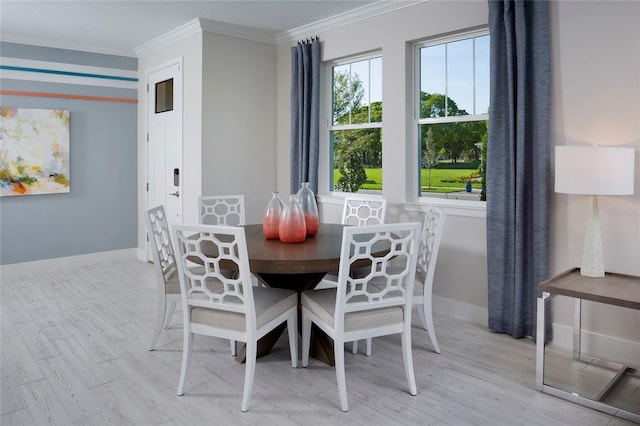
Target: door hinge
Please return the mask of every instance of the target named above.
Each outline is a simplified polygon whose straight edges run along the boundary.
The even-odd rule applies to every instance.
[[[147,82],[146,87],[146,92],[149,93],[149,85]]]
[[[146,192],[150,191],[149,190],[149,183],[146,183]]]
[[[146,140],[148,144],[149,141],[149,133],[146,133]]]

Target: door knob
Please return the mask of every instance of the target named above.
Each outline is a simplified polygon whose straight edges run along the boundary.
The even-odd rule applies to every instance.
[[[170,193],[168,194],[176,197],[179,197],[180,193],[179,195],[179,191],[177,191],[173,193]]]

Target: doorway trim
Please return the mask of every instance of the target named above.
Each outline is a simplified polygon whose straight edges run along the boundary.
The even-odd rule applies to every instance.
[[[183,56],[180,56],[156,65],[145,70],[145,76],[143,89],[144,101],[144,113],[145,125],[143,134],[144,154],[144,181],[143,185],[144,197],[144,210],[142,214],[140,223],[145,226],[144,216],[150,207],[150,172],[149,165],[151,160],[150,155],[149,137],[151,131],[150,126],[151,121],[150,112],[152,108],[151,102],[150,90],[154,90],[150,86],[150,78],[153,74],[177,65],[179,69],[180,85],[180,131],[180,135],[181,151],[184,144],[184,76]],[[153,258],[151,251],[151,247],[146,227],[144,228],[145,242],[144,260],[151,261]],[[182,173],[183,164],[180,164],[180,170]]]

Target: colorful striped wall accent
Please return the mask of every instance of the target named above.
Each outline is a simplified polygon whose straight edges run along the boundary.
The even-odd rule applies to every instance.
[[[0,61],[0,78],[25,81],[79,85],[133,90],[137,90],[138,78],[136,70],[129,70],[44,61],[2,57]],[[105,102],[113,102],[137,104],[137,97],[114,97],[61,93],[55,93],[53,88],[52,92],[20,90],[0,90],[0,95],[23,96]]]
[[[62,98],[63,99],[72,99],[90,101],[115,102],[126,103],[138,103],[138,100],[134,98],[126,98],[106,97],[96,96],[78,95],[57,93],[37,92],[6,90],[0,90],[0,95],[28,96],[37,97]]]
[[[26,80],[44,82],[69,84],[119,88],[126,89],[137,89],[138,77],[136,70],[130,70],[79,65],[72,64],[14,58],[2,57],[0,61],[0,78],[5,79]]]

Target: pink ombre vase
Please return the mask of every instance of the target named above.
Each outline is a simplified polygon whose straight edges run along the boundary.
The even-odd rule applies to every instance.
[[[306,227],[304,213],[300,204],[297,200],[297,195],[292,193],[290,199],[286,204],[280,220],[279,233],[280,240],[285,243],[300,243],[304,241],[306,237]]]
[[[279,192],[275,191],[266,206],[263,219],[263,235],[268,239],[279,239],[279,229],[280,221],[285,205],[283,201],[279,196]]]
[[[306,236],[311,237],[317,234],[319,226],[319,217],[317,204],[314,192],[310,188],[308,182],[302,182],[299,190],[297,194],[298,200],[302,208],[304,214],[306,227]]]

